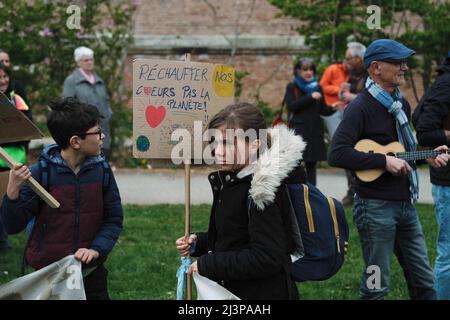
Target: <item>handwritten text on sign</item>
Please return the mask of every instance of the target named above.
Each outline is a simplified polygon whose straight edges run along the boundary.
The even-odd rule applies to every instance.
[[[178,141],[171,141],[171,135],[174,130],[181,128],[193,132],[194,126],[194,121],[202,121],[204,127],[208,123],[209,119],[221,109],[234,102],[234,67],[227,65],[174,61],[138,59],[133,62],[133,128],[134,142],[133,155],[138,158],[152,158],[169,159],[171,155],[171,149]]]

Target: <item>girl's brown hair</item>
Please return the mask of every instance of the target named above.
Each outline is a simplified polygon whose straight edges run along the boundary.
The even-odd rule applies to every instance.
[[[243,129],[245,132],[249,129],[253,129],[257,131],[257,132],[261,129],[265,129],[267,128],[264,117],[260,109],[253,105],[249,103],[240,103],[236,104],[230,105],[218,112],[211,120],[208,125],[208,129],[217,129],[222,126],[228,129]]]
[[[252,104],[244,102],[230,105],[218,112],[210,121],[208,125],[208,129],[217,129],[223,126],[227,129],[241,129],[245,132],[252,129],[256,130],[257,139],[260,139],[260,130],[266,130],[267,127],[264,116],[260,109]],[[265,144],[260,151],[263,151],[266,147],[270,148],[271,142],[270,135],[266,134],[265,137],[266,139]]]

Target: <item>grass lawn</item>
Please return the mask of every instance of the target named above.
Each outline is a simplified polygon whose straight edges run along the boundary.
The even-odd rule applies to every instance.
[[[125,210],[125,220],[124,229],[117,244],[106,263],[109,271],[109,290],[112,299],[154,299],[171,300],[175,299],[177,279],[175,275],[180,262],[174,243],[176,239],[184,233],[184,205],[166,205],[142,206],[126,205]],[[303,299],[358,299],[358,289],[360,276],[363,269],[363,263],[358,236],[352,221],[351,210],[349,206],[346,211],[350,229],[349,251],[344,265],[337,275],[326,281],[305,283],[298,286]],[[0,284],[8,282],[21,275],[20,274],[25,235],[23,233],[17,236],[11,236],[10,241],[14,249],[0,254]],[[433,206],[427,205],[418,205],[417,207],[429,250],[429,256],[433,265],[436,252],[437,225],[436,225]],[[387,299],[408,299],[406,284],[397,260],[393,259],[391,270],[391,292]],[[208,223],[210,206],[206,205],[192,206],[191,212],[191,231],[205,231]]]

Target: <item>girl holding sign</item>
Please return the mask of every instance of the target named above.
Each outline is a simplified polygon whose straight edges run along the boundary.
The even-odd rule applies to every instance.
[[[258,108],[250,104],[242,103],[227,107],[214,116],[209,125],[210,133],[214,139],[214,154],[216,163],[222,166],[222,170],[209,174],[209,181],[212,187],[214,197],[208,231],[191,234],[188,238],[182,237],[176,240],[176,246],[182,256],[190,255],[199,258],[191,266],[189,272],[195,272],[217,282],[241,299],[298,299],[298,291],[290,275],[291,254],[295,246],[290,236],[290,224],[282,210],[287,204],[285,193],[281,191],[283,183],[291,179],[299,183],[305,182],[305,173],[299,165],[305,145],[302,138],[289,129],[282,126],[266,130],[264,117]]]

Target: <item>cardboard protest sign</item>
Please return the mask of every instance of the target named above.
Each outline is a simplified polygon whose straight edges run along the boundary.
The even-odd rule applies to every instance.
[[[190,137],[194,137],[194,123],[196,123],[196,131],[203,131],[210,118],[224,107],[234,102],[234,85],[235,77],[234,68],[229,65],[191,62],[187,61],[178,61],[138,59],[133,62],[133,157],[140,158],[170,159],[172,148],[181,141],[172,141],[171,137],[173,132],[178,129],[185,129],[191,133]]]
[[[44,136],[40,130],[20,111],[14,107],[4,94],[0,92],[0,144],[12,142],[23,141],[27,141],[33,139],[39,139]]]
[[[44,136],[39,129],[20,111],[12,104],[4,94],[0,92],[0,144],[21,141],[26,141],[32,139],[41,138]],[[0,204],[1,204],[3,197],[6,192],[9,176],[9,172],[0,172]]]

